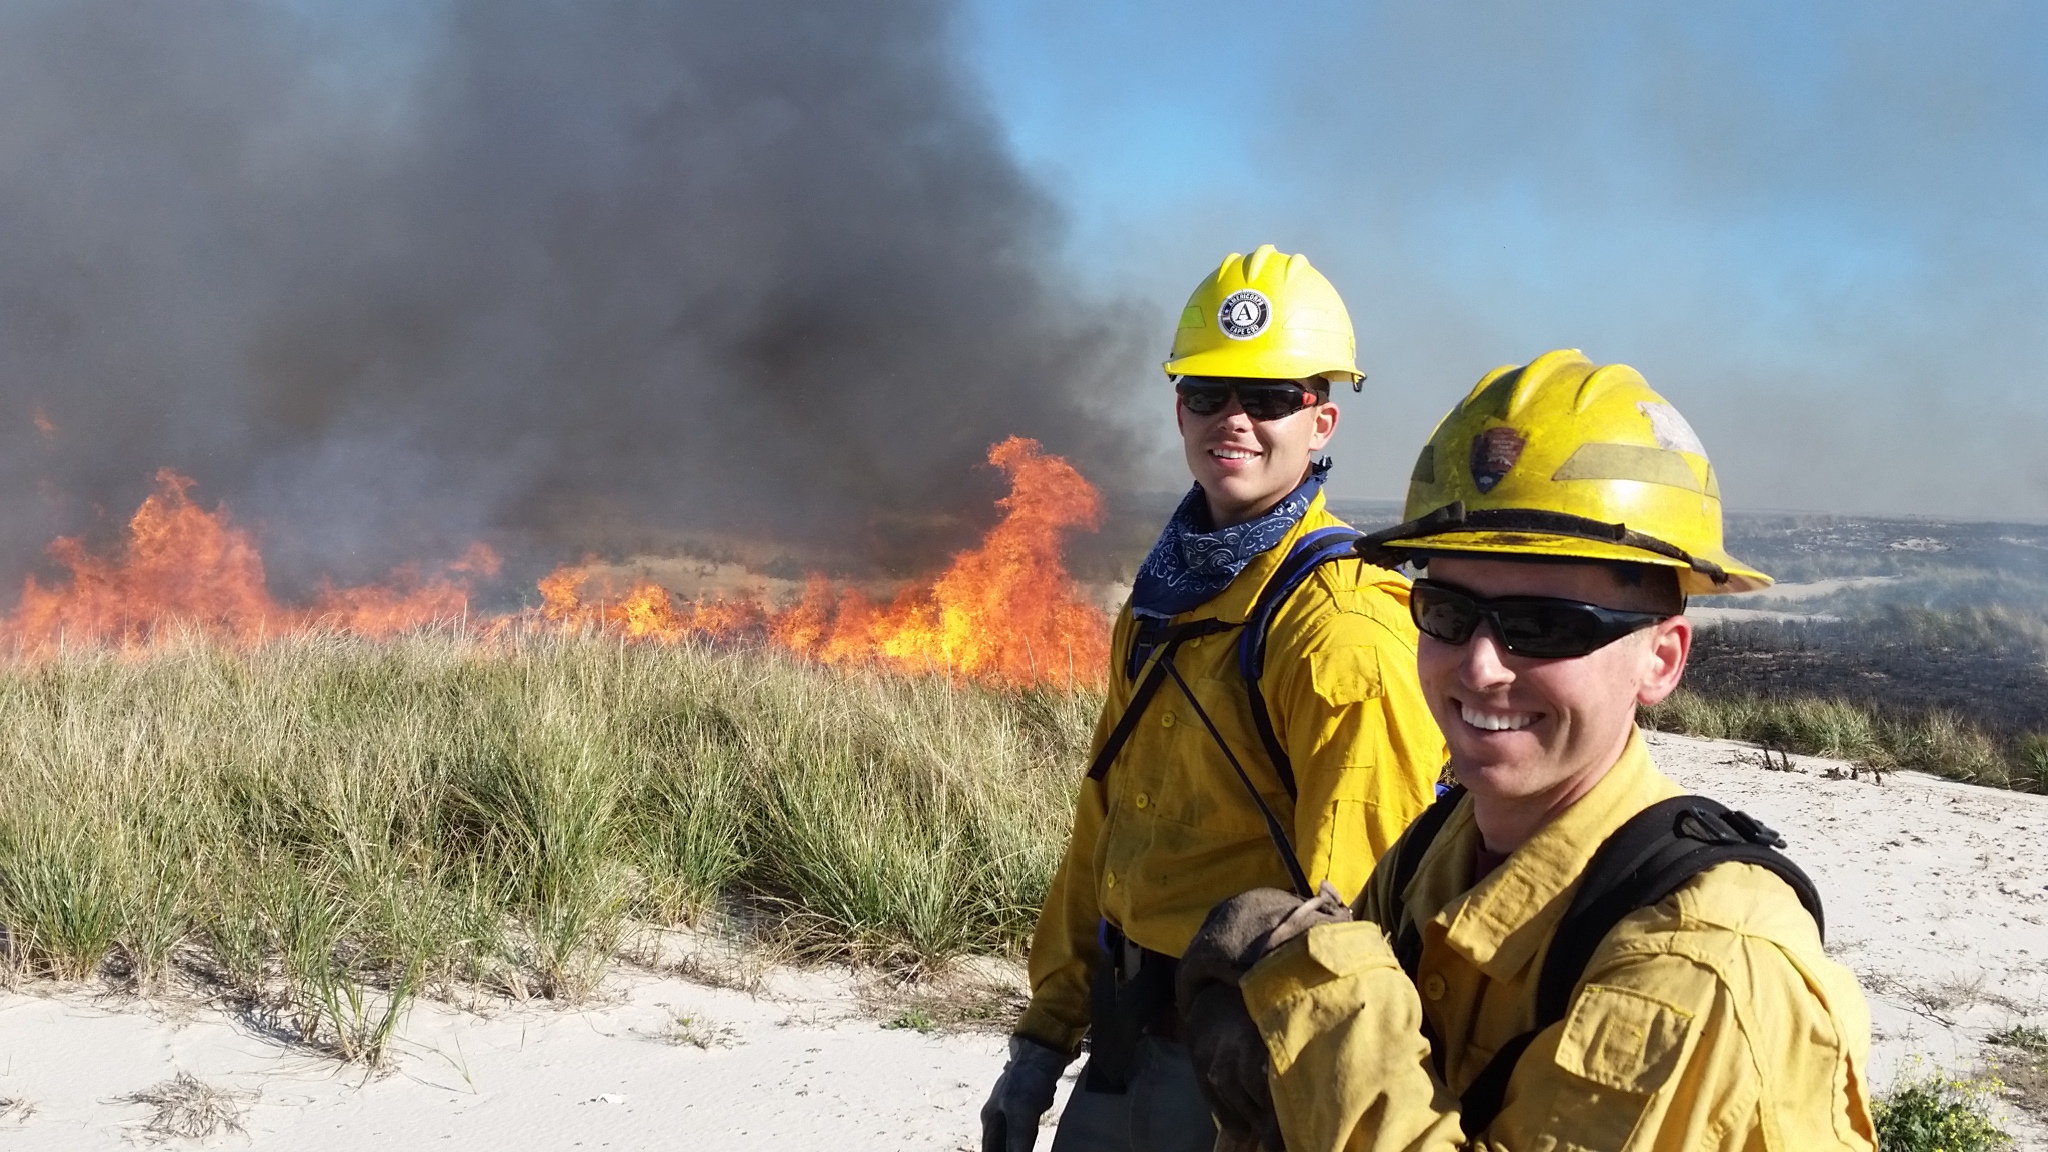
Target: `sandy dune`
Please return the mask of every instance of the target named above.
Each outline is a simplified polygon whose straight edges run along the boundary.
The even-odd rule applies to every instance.
[[[0,993],[0,1101],[0,1145],[25,1152],[133,1147],[152,1109],[122,1099],[182,1071],[243,1096],[245,1133],[213,1137],[206,1146],[261,1149],[714,1149],[973,1149],[974,1114],[1002,1059],[1000,1036],[931,1036],[883,1027],[863,1011],[848,973],[777,971],[755,995],[648,976],[620,977],[605,1002],[577,1011],[503,1004],[482,1015],[428,1003],[409,1017],[394,1070],[373,1076],[296,1052],[214,1008],[50,992]],[[1865,979],[1877,1028],[1875,1075],[1881,1085],[1914,1056],[1961,1068],[1979,1056],[1982,1035],[2020,1019],[2048,1025],[2048,853],[2048,798],[1989,791],[1901,773],[1883,783],[1823,777],[1831,762],[1795,757],[1796,773],[1766,772],[1745,746],[1658,735],[1652,741],[1659,763],[1682,783],[1752,812],[1785,833],[1827,900],[1830,947]],[[2022,1148],[2048,1149],[2048,1131],[2021,1116],[2006,1117]],[[678,1015],[691,1018],[685,1030],[709,1047],[676,1041]]]

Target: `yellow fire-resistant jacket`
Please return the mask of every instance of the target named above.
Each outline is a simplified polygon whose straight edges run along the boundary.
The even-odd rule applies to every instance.
[[[1869,1046],[1869,1014],[1853,975],[1824,955],[1815,923],[1780,877],[1753,864],[1727,863],[1704,872],[1664,902],[1621,920],[1592,957],[1565,1021],[1539,1034],[1515,1067],[1502,1112],[1470,1148],[1496,1152],[1581,1149],[1597,1152],[1875,1149],[1864,1078]],[[1415,983],[1404,974],[1386,940],[1394,900],[1387,868],[1377,872],[1360,904],[1366,921],[1322,926],[1258,963],[1241,985],[1270,1052],[1275,1102],[1290,1152],[1463,1150],[1456,1100],[1501,1045],[1533,1025],[1541,958],[1578,877],[1601,842],[1636,812],[1683,791],[1655,770],[1638,733],[1609,775],[1475,887],[1470,884],[1477,833],[1468,799],[1451,815],[1407,891],[1407,910],[1420,921],[1424,947]],[[1441,1075],[1421,1029],[1425,1014],[1443,1050]]]
[[[1292,762],[1301,802],[1291,803],[1258,738],[1236,657],[1239,629],[1183,643],[1174,662],[1288,833],[1312,886],[1326,878],[1348,899],[1362,886],[1375,861],[1428,802],[1447,754],[1442,737],[1420,694],[1415,674],[1416,631],[1408,614],[1408,582],[1396,573],[1347,558],[1321,565],[1273,618],[1261,685],[1277,735]],[[1286,869],[1249,794],[1170,678],[1160,687],[1104,781],[1082,780],[1071,840],[1039,919],[1028,964],[1034,995],[1017,1031],[1071,1052],[1088,1025],[1088,976],[1098,954],[1098,921],[1105,917],[1144,948],[1179,957],[1214,904],[1254,887],[1290,887]],[[1292,533],[1248,565],[1225,591],[1174,623],[1210,617],[1241,624],[1266,582],[1302,534],[1340,524],[1318,495]],[[1125,664],[1135,627],[1127,605],[1114,630],[1110,686],[1092,747],[1100,749],[1136,689]]]

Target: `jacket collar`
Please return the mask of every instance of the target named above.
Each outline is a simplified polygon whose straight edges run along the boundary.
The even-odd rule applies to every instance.
[[[1654,768],[1640,730],[1634,730],[1616,765],[1583,798],[1542,828],[1482,882],[1444,907],[1431,922],[1444,929],[1446,943],[1495,980],[1511,979],[1530,964],[1562,918],[1583,871],[1602,843],[1631,817],[1653,803],[1685,792]],[[1460,807],[1461,826],[1450,847],[1462,853],[1455,866],[1467,869],[1478,834],[1469,803]]]

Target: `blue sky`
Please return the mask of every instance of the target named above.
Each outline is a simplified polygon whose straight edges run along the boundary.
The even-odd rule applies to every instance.
[[[1636,366],[1691,417],[1716,460],[1731,507],[2048,519],[2048,31],[2048,6],[2011,4],[1513,4],[1496,2],[1192,4],[971,1],[957,31],[971,72],[1017,158],[1063,208],[1078,296],[1139,301],[1161,333],[1188,290],[1225,252],[1266,242],[1309,254],[1347,296],[1358,330],[1368,392],[1348,399],[1333,482],[1340,496],[1398,496],[1413,452],[1436,420],[1485,370],[1565,345]],[[1131,403],[1151,405],[1162,378],[1133,379]]]

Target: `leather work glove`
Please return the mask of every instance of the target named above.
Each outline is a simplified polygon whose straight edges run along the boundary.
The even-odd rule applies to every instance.
[[[1032,1152],[1043,1114],[1050,1109],[1059,1080],[1071,1058],[1067,1054],[1020,1034],[1010,1037],[1009,1058],[980,1114],[983,1126],[982,1152]]]
[[[1239,992],[1238,981],[1263,955],[1320,924],[1351,920],[1350,910],[1326,881],[1316,897],[1305,902],[1293,893],[1275,889],[1255,889],[1219,904],[1211,912],[1181,960],[1176,975],[1176,1002],[1182,1017],[1183,1037],[1200,1087],[1219,1129],[1217,1150],[1284,1152],[1284,1145],[1271,1099],[1267,1050]]]

